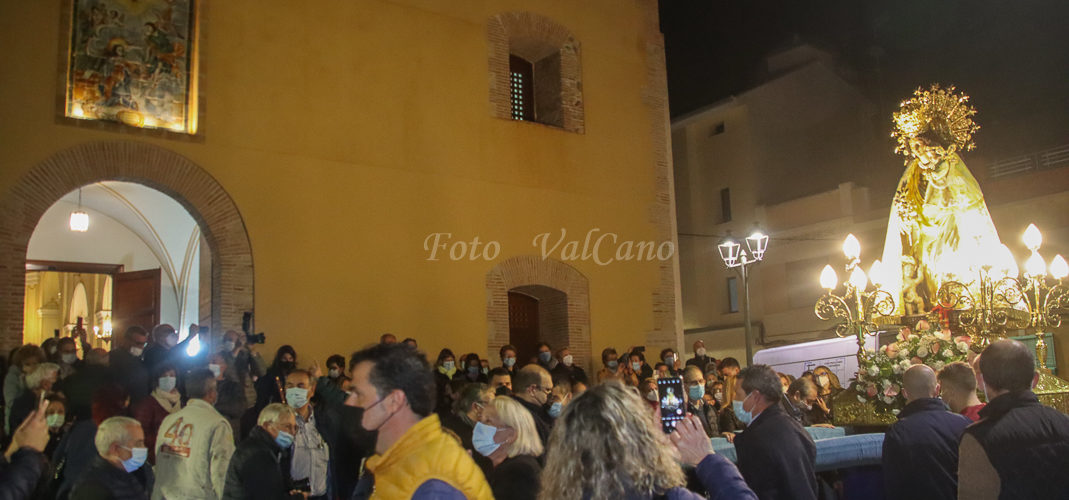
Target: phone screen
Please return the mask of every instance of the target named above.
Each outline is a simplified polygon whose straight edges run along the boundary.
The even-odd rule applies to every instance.
[[[657,379],[659,403],[660,403],[662,430],[666,433],[671,433],[675,428],[677,422],[685,418],[686,413],[682,379],[677,376]]]

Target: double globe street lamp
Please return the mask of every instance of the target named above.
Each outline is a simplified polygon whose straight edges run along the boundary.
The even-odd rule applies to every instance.
[[[734,269],[739,273],[743,285],[744,295],[743,310],[747,365],[752,364],[753,354],[753,338],[750,314],[749,267],[762,260],[767,247],[769,236],[758,230],[754,230],[751,235],[745,238],[745,247],[729,235],[725,240],[718,245],[719,254],[727,268]]]

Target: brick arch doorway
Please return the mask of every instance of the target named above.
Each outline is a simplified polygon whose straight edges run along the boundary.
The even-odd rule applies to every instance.
[[[524,297],[528,299],[526,313],[529,321],[533,310],[530,304],[532,300],[537,303],[538,339],[550,344],[554,350],[567,346],[574,357],[576,365],[583,367],[589,374],[592,367],[591,358],[589,293],[588,279],[574,267],[553,259],[542,259],[538,256],[519,256],[504,260],[492,268],[486,275],[488,335],[488,351],[492,366],[499,366],[498,353],[501,347],[511,342],[512,334],[510,327],[510,294],[514,305]],[[531,354],[522,352],[518,354],[520,363],[524,363]]]
[[[199,225],[211,253],[211,305],[212,331],[219,332],[229,329],[240,330],[243,312],[254,310],[253,265],[251,246],[245,225],[234,201],[218,182],[202,168],[179,154],[154,145],[127,141],[87,143],[57,152],[25,173],[0,199],[0,259],[9,264],[0,268],[0,349],[6,351],[22,344],[23,315],[25,286],[25,262],[29,240],[44,212],[66,194],[82,186],[101,181],[121,181],[139,183],[169,195],[184,207]]]

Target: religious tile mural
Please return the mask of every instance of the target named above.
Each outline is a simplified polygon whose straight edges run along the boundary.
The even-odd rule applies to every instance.
[[[183,133],[195,133],[196,97],[194,76],[196,20],[194,0],[73,0],[66,91],[66,116],[79,119],[112,121],[143,128],[160,128]]]

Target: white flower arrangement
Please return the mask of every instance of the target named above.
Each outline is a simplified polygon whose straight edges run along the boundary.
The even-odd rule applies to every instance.
[[[890,411],[897,416],[899,408],[905,406],[905,399],[901,393],[902,374],[914,364],[926,364],[938,371],[951,362],[965,360],[972,340],[967,337],[952,338],[950,330],[934,331],[924,320],[918,324],[916,333],[907,328],[901,329],[896,342],[883,346],[876,352],[861,360],[856,378],[852,383],[852,388],[857,394],[858,401],[864,403],[873,403],[878,411]]]

